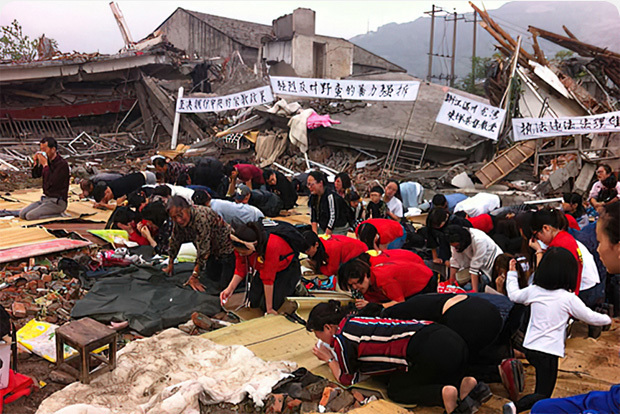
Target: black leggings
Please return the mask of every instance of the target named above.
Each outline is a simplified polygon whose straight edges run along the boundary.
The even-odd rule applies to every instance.
[[[530,350],[526,348],[525,353],[527,360],[534,366],[536,373],[536,383],[534,393],[524,396],[516,402],[517,413],[528,410],[537,402],[544,399],[550,398],[554,390],[557,378],[558,368],[558,358],[557,356],[538,351]]]
[[[273,287],[273,309],[278,310],[283,303],[287,296],[292,296],[298,283],[301,278],[301,272],[299,260],[295,257],[287,268],[277,273],[275,279]],[[264,311],[266,310],[264,290],[264,285],[259,275],[255,275],[252,280],[250,290],[248,294],[248,298],[250,302],[250,306],[256,308],[260,307]]]
[[[458,389],[463,378],[468,356],[467,346],[460,336],[447,327],[437,324],[432,324],[421,329],[411,338],[407,350],[407,359],[409,363],[409,370],[405,372],[399,372],[391,375],[388,380],[387,391],[388,397],[396,402],[406,404],[417,404],[427,406],[443,406],[442,390],[445,385],[452,385]]]
[[[236,258],[234,252],[219,258],[212,256],[209,257],[205,266],[201,273],[200,278],[201,283],[214,285],[219,292],[227,287],[233,277],[236,264]]]

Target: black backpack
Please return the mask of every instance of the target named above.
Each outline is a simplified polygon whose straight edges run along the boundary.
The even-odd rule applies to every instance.
[[[268,235],[274,234],[284,239],[293,250],[297,254],[304,252],[310,247],[300,231],[293,225],[287,222],[274,220],[264,221],[263,226]]]

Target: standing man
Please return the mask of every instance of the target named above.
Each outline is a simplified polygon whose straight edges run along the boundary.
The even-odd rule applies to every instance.
[[[32,170],[32,177],[37,178],[42,177],[43,195],[39,201],[33,203],[21,210],[19,215],[21,219],[28,220],[35,220],[43,218],[60,216],[67,208],[69,182],[70,176],[70,170],[67,161],[57,153],[57,142],[54,138],[46,137],[41,140],[40,145],[40,151],[33,155],[35,164]]]
[[[230,237],[231,228],[217,213],[207,206],[192,206],[183,198],[179,196],[172,196],[167,203],[167,212],[174,224],[169,246],[169,265],[162,270],[170,275],[173,273],[173,265],[182,243],[191,242],[196,246],[197,254],[195,266],[191,276],[187,282],[194,290],[204,292],[205,288],[199,279],[201,271],[221,289],[228,285],[233,276],[235,268],[235,257],[232,242]]]

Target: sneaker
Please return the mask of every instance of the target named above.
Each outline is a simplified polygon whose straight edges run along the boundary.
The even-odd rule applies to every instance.
[[[505,414],[517,414],[517,410],[515,404],[512,402],[511,402],[504,404],[502,413]]]
[[[523,365],[519,360],[512,358],[503,361],[499,366],[499,371],[502,382],[508,393],[511,400],[515,401],[518,399],[519,393],[523,391],[524,387],[524,380],[525,378]]]

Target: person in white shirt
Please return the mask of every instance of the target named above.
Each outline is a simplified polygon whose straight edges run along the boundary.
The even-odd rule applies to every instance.
[[[386,204],[388,208],[388,217],[399,222],[404,216],[403,202],[397,197],[399,197],[399,183],[395,180],[389,180],[385,188],[384,198],[383,200]]]
[[[206,191],[200,190],[196,190],[192,199],[195,205],[206,205],[219,214],[226,223],[232,224],[234,220],[238,221],[244,224],[260,221],[264,218],[264,214],[257,208],[248,204],[240,203],[236,203],[231,201],[219,199],[212,199]]]
[[[531,309],[529,322],[523,344],[526,357],[536,370],[536,384],[534,393],[527,395],[516,401],[504,405],[503,410],[504,414],[514,414],[530,409],[537,401],[551,397],[556,384],[558,368],[558,358],[564,357],[566,325],[570,316],[592,325],[601,326],[612,324],[610,317],[590,310],[579,297],[570,292],[576,290],[578,267],[577,262],[571,252],[561,247],[551,247],[546,252],[539,263],[532,285],[519,290],[515,259],[511,260],[506,282],[506,288],[509,298],[514,302],[529,305]]]
[[[457,272],[468,269],[471,283],[472,291],[477,292],[483,289],[485,283],[480,283],[480,277],[484,276],[486,284],[490,283],[492,275],[494,262],[499,255],[503,253],[502,249],[496,244],[494,240],[485,233],[477,229],[471,228],[467,228],[457,225],[447,225],[445,232],[446,236],[451,246],[450,275],[450,283],[455,284],[457,277]]]

